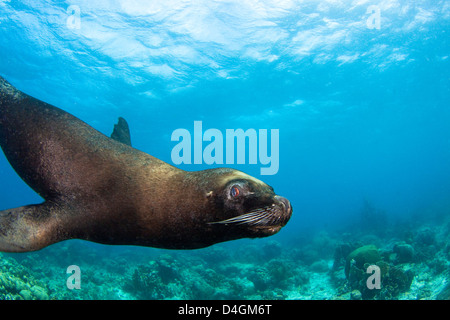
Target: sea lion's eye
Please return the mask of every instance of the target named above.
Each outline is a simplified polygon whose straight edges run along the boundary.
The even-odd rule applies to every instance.
[[[230,191],[230,193],[232,197],[236,197],[239,196],[240,192],[240,190],[238,186],[233,186]]]

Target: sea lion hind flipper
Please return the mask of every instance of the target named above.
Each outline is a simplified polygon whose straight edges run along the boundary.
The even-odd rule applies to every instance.
[[[118,119],[118,123],[114,125],[114,127],[113,131],[111,135],[111,138],[115,140],[125,144],[131,146],[131,138],[130,133],[129,126],[127,122],[124,118],[120,117]]]
[[[22,252],[35,251],[54,243],[63,240],[62,233],[54,229],[57,225],[55,219],[60,209],[56,206],[47,202],[37,205],[31,205],[0,211],[0,251],[5,252]]]

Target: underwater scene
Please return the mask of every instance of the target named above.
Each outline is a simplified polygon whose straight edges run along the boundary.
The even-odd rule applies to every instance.
[[[123,0],[101,1],[0,0],[0,145],[3,151],[0,155],[0,300],[450,300],[450,2],[443,0],[198,0]]]

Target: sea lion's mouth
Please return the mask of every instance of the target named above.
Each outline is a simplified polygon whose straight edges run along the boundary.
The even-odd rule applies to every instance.
[[[237,225],[245,225],[255,227],[260,227],[269,228],[278,227],[280,228],[286,225],[290,218],[292,214],[292,208],[289,201],[285,198],[280,196],[275,196],[275,203],[271,205],[256,209],[252,210],[247,213],[240,215],[227,219],[209,223],[212,224]]]

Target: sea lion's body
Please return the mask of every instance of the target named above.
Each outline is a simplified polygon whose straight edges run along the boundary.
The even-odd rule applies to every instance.
[[[77,238],[108,244],[122,244],[151,246],[165,248],[199,248],[223,241],[245,237],[269,235],[258,233],[244,234],[240,227],[223,230],[225,225],[216,222],[226,219],[222,210],[217,210],[218,203],[216,189],[221,188],[226,179],[247,178],[255,188],[271,188],[258,180],[237,171],[229,169],[220,169],[191,172],[183,171],[156,158],[106,136],[75,117],[59,109],[20,92],[0,77],[0,145],[12,166],[25,182],[46,200],[43,204],[0,211],[0,251],[33,251],[62,240]],[[283,220],[283,226],[291,216],[290,204]],[[283,200],[285,206],[289,203]]]

